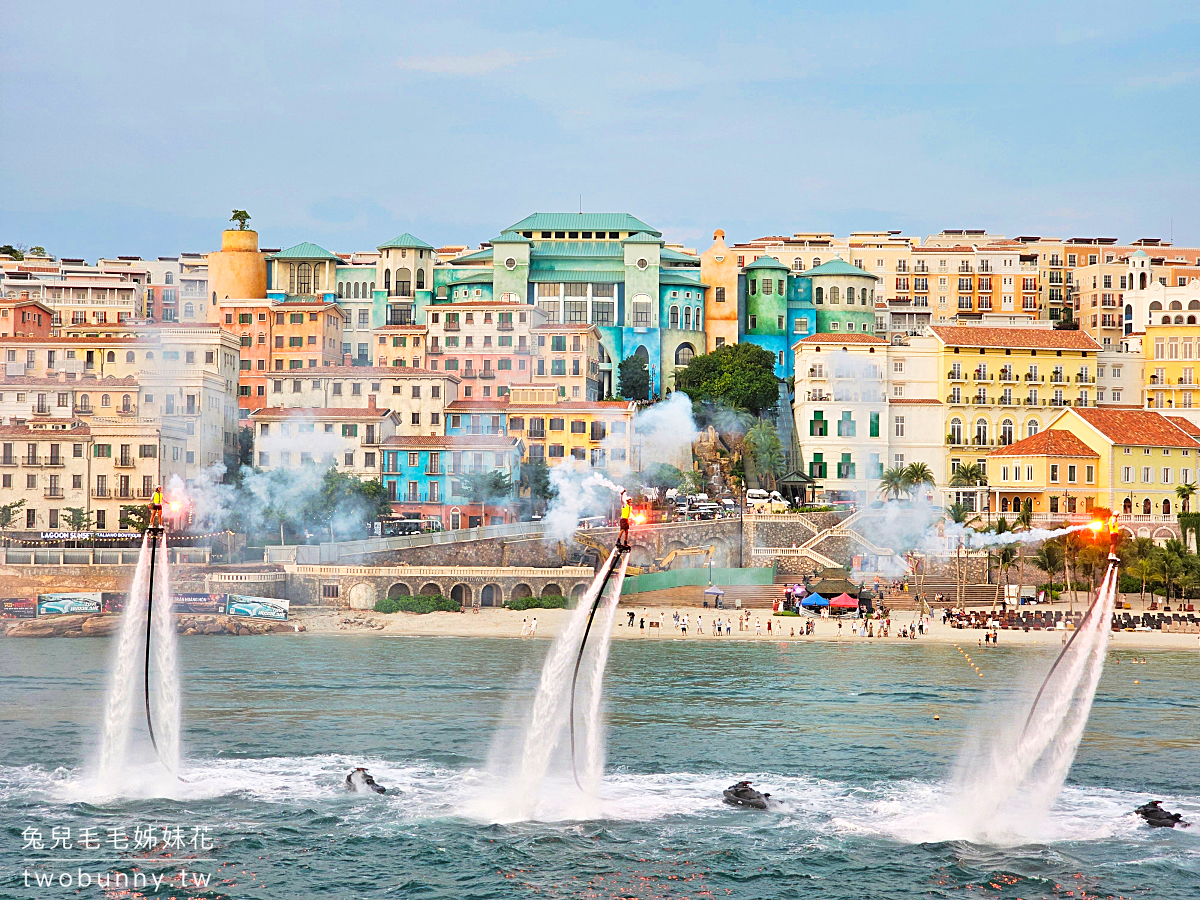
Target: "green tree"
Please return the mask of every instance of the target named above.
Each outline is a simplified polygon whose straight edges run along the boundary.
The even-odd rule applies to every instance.
[[[17,518],[17,512],[26,505],[26,499],[22,499],[0,506],[0,530],[6,534],[9,528],[15,525]]]
[[[1010,544],[1002,544],[995,556],[1001,573],[997,579],[996,590],[992,607],[994,611],[999,602],[1002,583],[1007,586],[1008,571],[1015,559],[1015,554]],[[994,534],[1001,535],[1012,533],[1012,529],[1005,516],[1000,516],[990,529]]]
[[[931,488],[935,486],[935,479],[932,471],[928,465],[922,462],[914,462],[907,465],[903,471],[903,476],[908,488],[909,493],[927,486]]]
[[[1032,527],[1032,498],[1025,498],[1021,510],[1017,513],[1013,525],[1013,531],[1028,532]],[[1025,550],[1027,546],[1026,542],[1020,541],[1017,546],[1018,584],[1018,603],[1020,596],[1020,591],[1023,586]]]
[[[975,489],[976,496],[978,500],[979,488],[987,485],[987,478],[981,466],[973,461],[959,465],[951,477],[949,485],[953,487],[967,487]]]
[[[644,358],[635,353],[620,362],[618,367],[619,381],[619,389],[622,397],[627,400],[644,401],[649,400],[650,386],[650,380],[647,362]]]
[[[238,226],[238,230],[246,230],[247,224],[251,218],[249,214],[244,210],[234,209],[230,219],[231,222],[236,222]]]
[[[12,244],[4,244],[0,246],[0,254],[7,255],[13,259],[19,261],[24,260],[24,252],[19,246],[15,246]]]
[[[684,478],[684,473],[676,467],[665,463],[653,463],[643,474],[645,485],[662,490],[678,488]]]
[[[1064,570],[1065,555],[1061,541],[1056,539],[1052,539],[1043,542],[1032,558],[1034,563],[1040,568],[1047,573],[1051,584],[1055,583],[1057,572]]]
[[[45,248],[39,245],[34,246],[29,248],[28,255],[35,256],[43,256],[41,257],[49,256]]]
[[[339,472],[332,466],[324,472],[320,488],[309,501],[306,511],[308,521],[321,522],[329,528],[331,539],[336,542],[339,529],[347,535],[356,531],[361,532],[372,522],[391,513],[391,505],[383,484],[378,481],[364,481],[352,475]]]
[[[551,484],[549,476],[549,468],[543,459],[532,459],[528,464],[523,465],[521,470],[520,483],[529,493],[530,498],[535,509],[539,508],[538,501],[545,503],[553,499],[558,493]]]
[[[82,531],[90,529],[92,524],[93,514],[82,507],[67,507],[62,510],[63,517],[69,530],[76,531]]]
[[[947,513],[950,519],[954,523],[968,527],[980,521],[980,517],[976,515],[963,504],[957,502],[950,505],[947,509]]]
[[[1156,556],[1156,569],[1163,582],[1166,589],[1166,599],[1168,603],[1172,600],[1173,587],[1187,568],[1187,551],[1179,540],[1169,539]]]
[[[140,533],[145,533],[149,526],[150,516],[150,510],[149,505],[121,506],[119,517],[119,525],[123,528],[131,528]]]
[[[902,496],[906,496],[909,492],[910,485],[908,481],[903,467],[896,466],[885,469],[882,473],[878,489],[885,499],[889,498],[898,500]]]
[[[776,359],[773,353],[751,343],[726,344],[707,354],[694,357],[686,368],[676,372],[675,388],[685,393],[695,402],[707,402],[745,410],[756,416],[775,407],[779,399],[779,380],[774,373]]]
[[[1190,498],[1196,494],[1197,486],[1195,483],[1182,483],[1174,490],[1180,502],[1183,512],[1190,512]]]
[[[253,429],[249,426],[245,426],[240,429],[238,434],[239,458],[239,467],[245,466],[248,467],[253,467],[253,450],[254,440]]]
[[[469,473],[463,477],[462,482],[464,493],[469,502],[475,502],[480,504],[481,524],[486,524],[486,505],[489,500],[508,498],[513,487],[509,474],[499,471]]]
[[[785,459],[782,444],[775,425],[766,420],[760,420],[747,432],[746,439],[747,448],[751,455],[756,470],[760,476],[765,476],[771,489],[775,488],[777,478],[785,472]]]

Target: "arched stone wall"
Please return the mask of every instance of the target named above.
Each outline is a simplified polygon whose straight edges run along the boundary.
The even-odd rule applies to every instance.
[[[390,598],[396,598],[408,596],[412,596],[412,591],[410,586],[402,582],[398,582],[389,586],[387,596]]]
[[[361,610],[369,610],[374,608],[376,597],[376,592],[374,586],[363,581],[352,586],[348,595],[349,608]]]

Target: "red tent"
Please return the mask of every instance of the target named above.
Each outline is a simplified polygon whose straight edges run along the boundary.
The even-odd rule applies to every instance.
[[[847,608],[857,608],[859,604],[857,599],[850,596],[846,593],[843,593],[830,601],[830,607]]]

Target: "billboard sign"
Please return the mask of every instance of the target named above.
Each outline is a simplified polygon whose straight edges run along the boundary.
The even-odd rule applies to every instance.
[[[227,615],[234,616],[278,620],[282,621],[288,618],[289,603],[288,599],[258,597],[229,594],[227,598]]]
[[[49,615],[99,613],[102,609],[102,592],[75,592],[69,593],[39,594],[37,600],[37,616]]]
[[[173,594],[173,603],[175,612],[180,613],[215,614],[224,614],[226,606],[226,594],[194,593],[185,592]]]
[[[0,598],[0,617],[9,618],[34,618],[36,614],[36,605],[34,600],[27,598]]]

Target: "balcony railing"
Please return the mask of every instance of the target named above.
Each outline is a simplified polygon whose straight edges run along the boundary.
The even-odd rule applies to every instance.
[[[93,411],[90,405],[77,405],[73,407],[73,412],[78,415],[90,415]]]
[[[496,377],[495,371],[491,369],[482,369],[478,374],[480,379],[495,379]]]
[[[110,490],[106,488],[94,488],[91,493],[93,498],[103,499],[111,497],[112,495]]]
[[[39,416],[46,416],[51,415],[51,407],[47,404],[36,404],[32,406],[31,411],[32,415]]]
[[[426,348],[426,355],[443,355],[444,349],[440,345],[430,344]]]
[[[496,326],[499,331],[513,331],[513,323],[510,321],[501,320]]]
[[[64,495],[62,488],[58,487],[59,488],[46,488],[43,495],[45,499],[63,499]]]
[[[27,455],[21,458],[21,465],[29,467],[40,467],[42,464],[42,457],[35,455]]]
[[[14,466],[18,465],[16,458],[12,456],[6,455],[0,458],[0,466]]]
[[[467,378],[474,379],[477,375],[476,371],[472,368],[465,368],[459,373],[461,378]]]
[[[124,468],[136,467],[136,461],[134,457],[130,456],[120,456],[114,459],[114,466]]]
[[[952,369],[948,373],[947,377],[951,380],[966,380],[963,375],[961,371],[956,371]]]
[[[1075,383],[1086,384],[1094,384],[1096,380],[1095,377],[1080,374],[1075,376]]]
[[[448,319],[443,326],[445,331],[460,331],[461,329],[459,321]]]
[[[43,465],[50,467],[65,467],[64,457],[57,455],[52,455],[46,459]]]
[[[528,346],[522,345],[515,348],[515,353],[522,355],[529,355],[530,353]]]

